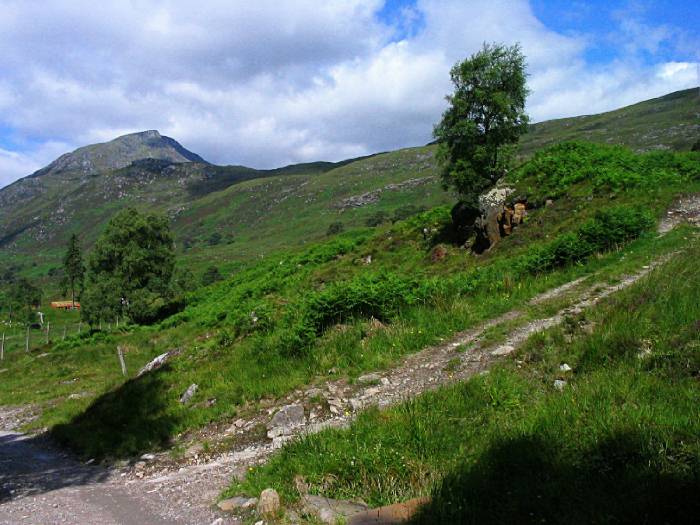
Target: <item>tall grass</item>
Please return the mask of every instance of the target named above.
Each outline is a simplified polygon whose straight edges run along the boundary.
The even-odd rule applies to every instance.
[[[692,248],[630,289],[565,324],[532,337],[511,361],[495,368],[491,373],[420,397],[389,410],[368,410],[348,430],[329,430],[288,445],[266,465],[251,472],[243,482],[233,484],[227,493],[256,493],[271,485],[281,490],[287,503],[295,501],[294,476],[303,475],[314,491],[331,497],[360,498],[375,506],[429,494],[431,501],[415,519],[415,523],[694,523],[700,510],[700,389],[700,273],[696,270],[700,244],[696,239]],[[552,387],[555,378],[568,381],[562,393]],[[561,372],[560,364],[568,363],[574,371]]]

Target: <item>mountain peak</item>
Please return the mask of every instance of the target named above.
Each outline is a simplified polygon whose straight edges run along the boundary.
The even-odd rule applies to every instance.
[[[185,148],[175,140],[169,137],[161,135],[158,130],[148,130],[128,134],[118,137],[108,142],[81,147],[74,151],[63,155],[44,168],[36,172],[33,176],[41,176],[53,173],[72,172],[86,175],[124,167],[136,161],[147,159],[167,160],[174,163],[195,162],[206,163],[201,157]]]

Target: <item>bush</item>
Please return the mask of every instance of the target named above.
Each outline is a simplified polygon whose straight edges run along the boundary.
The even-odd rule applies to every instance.
[[[222,238],[221,234],[217,232],[213,232],[209,237],[207,242],[210,246],[214,246],[219,244],[221,242]]]
[[[223,279],[220,273],[218,268],[214,266],[209,266],[203,274],[201,278],[201,282],[203,286],[207,286]]]
[[[652,152],[639,155],[624,147],[580,142],[562,143],[537,153],[514,174],[515,180],[529,179],[539,194],[539,200],[549,197],[557,197],[565,193],[571,186],[584,181],[591,183],[594,192],[598,194],[616,193],[635,188],[653,188],[663,184],[680,183],[691,180],[700,180],[700,155],[693,153]]]
[[[342,222],[334,222],[329,225],[329,226],[327,230],[326,235],[329,236],[335,235],[343,232],[345,228]]]
[[[392,218],[392,222],[397,222],[426,211],[426,206],[416,206],[412,204],[408,204],[400,207],[395,210]]]
[[[376,213],[367,218],[366,222],[366,226],[371,227],[375,227],[381,225],[389,220],[389,216],[387,212],[383,211],[377,211]]]
[[[563,234],[548,244],[534,250],[529,254],[522,256],[513,265],[531,273],[546,271],[559,266],[583,261],[593,253],[609,249],[635,238],[655,224],[652,216],[646,211],[625,206],[621,206],[596,213],[594,217],[583,224],[574,232]]]

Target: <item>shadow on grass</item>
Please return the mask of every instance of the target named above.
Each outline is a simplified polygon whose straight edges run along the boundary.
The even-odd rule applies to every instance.
[[[166,383],[161,379],[163,372],[167,370],[167,365],[154,373],[149,373],[139,378],[130,380],[114,390],[100,396],[83,412],[65,424],[56,425],[51,431],[52,437],[64,446],[74,450],[82,456],[99,459],[105,458],[116,459],[130,458],[167,445],[180,419],[177,404],[172,403],[173,394]]]
[[[412,523],[416,524],[519,523],[616,523],[657,524],[697,523],[700,512],[700,469],[693,458],[677,458],[672,472],[659,472],[650,456],[642,452],[648,445],[639,434],[623,433],[616,435],[592,449],[578,452],[575,456],[562,459],[556,454],[559,446],[534,438],[507,440],[495,445],[473,465],[467,465],[447,476],[433,494],[431,503],[423,507]]]

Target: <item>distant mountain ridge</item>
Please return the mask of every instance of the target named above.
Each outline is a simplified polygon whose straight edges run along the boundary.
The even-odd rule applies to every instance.
[[[348,227],[364,225],[370,215],[380,212],[390,215],[401,206],[434,206],[455,201],[453,196],[441,189],[434,145],[407,149],[339,162],[317,162],[300,164],[269,170],[258,170],[242,166],[219,166],[208,163],[173,140],[153,130],[123,136],[105,143],[83,147],[62,156],[44,168],[0,190],[0,265],[14,265],[43,272],[57,264],[70,234],[78,232],[85,247],[89,247],[111,215],[128,206],[166,214],[171,220],[175,236],[181,246],[191,246],[186,255],[202,261],[214,256],[218,263],[258,255],[275,247],[322,238],[330,223],[341,221]],[[625,145],[637,151],[657,149],[689,149],[700,138],[700,100],[698,87],[674,93],[602,114],[561,119],[534,124],[520,142],[518,155],[522,160],[541,148],[567,140],[584,140]],[[368,194],[374,196],[365,207],[346,209],[338,204]],[[211,235],[225,240],[218,245],[209,242]]]
[[[87,175],[109,170],[123,168],[134,162],[149,159],[154,159],[168,161],[174,163],[192,162],[207,163],[200,156],[186,149],[175,140],[169,137],[161,135],[157,130],[149,130],[120,136],[108,142],[85,146],[63,155],[30,176],[35,177],[65,172],[76,172]]]

